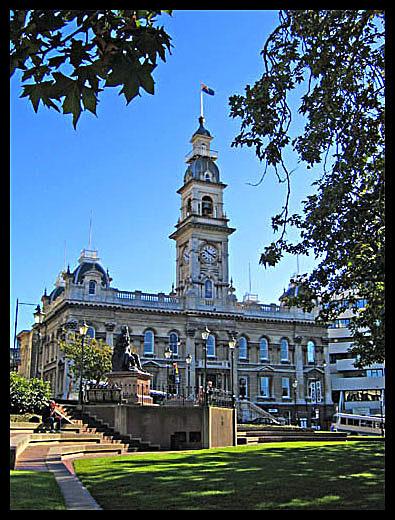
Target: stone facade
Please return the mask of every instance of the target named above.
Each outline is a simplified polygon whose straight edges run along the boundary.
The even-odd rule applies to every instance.
[[[109,345],[114,346],[123,325],[128,325],[132,344],[140,357],[143,369],[152,374],[151,388],[189,396],[196,395],[204,381],[212,381],[214,388],[234,393],[237,398],[247,399],[275,415],[284,417],[289,421],[309,425],[316,409],[320,409],[320,422],[329,415],[332,403],[328,363],[327,330],[315,324],[313,315],[279,305],[266,305],[250,299],[240,302],[236,299],[228,265],[228,239],[235,229],[228,227],[222,196],[226,185],[221,182],[215,161],[218,154],[210,149],[211,136],[204,126],[202,117],[199,128],[191,140],[193,149],[186,159],[188,165],[182,186],[178,191],[181,198],[181,214],[174,232],[170,236],[176,244],[176,287],[168,294],[150,294],[137,291],[122,291],[111,287],[111,278],[101,265],[96,251],[83,250],[76,270],[61,273],[50,295],[44,294],[42,300],[45,317],[41,329],[40,374],[51,382],[54,396],[65,399],[75,394],[77,384],[71,385],[67,364],[57,346],[57,339],[77,330],[84,319],[89,327],[88,335],[103,339]],[[208,340],[203,340],[202,333],[207,327],[210,332]],[[233,337],[236,341],[235,349],[231,350],[229,342]],[[164,354],[170,349],[170,359]]]

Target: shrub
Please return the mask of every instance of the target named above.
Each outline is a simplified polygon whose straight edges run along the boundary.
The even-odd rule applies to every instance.
[[[14,372],[10,373],[10,412],[18,414],[29,413],[40,413],[41,410],[45,402],[51,398],[51,394],[50,383],[41,379],[27,379],[20,375]]]

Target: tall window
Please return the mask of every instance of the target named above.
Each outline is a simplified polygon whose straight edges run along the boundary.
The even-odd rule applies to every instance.
[[[173,353],[173,355],[178,355],[178,337],[176,333],[170,333],[169,338],[169,347],[170,349]]]
[[[238,341],[239,353],[239,359],[247,359],[247,342],[246,338],[242,337],[240,337]]]
[[[144,337],[144,355],[151,354],[155,353],[154,352],[154,335],[152,331],[146,331]]]
[[[260,378],[260,395],[263,397],[270,397],[270,382],[269,377],[268,377],[265,376]]]
[[[207,340],[207,357],[215,357],[215,336],[210,334]]]
[[[205,298],[210,299],[213,297],[213,285],[211,280],[206,280],[204,286]]]
[[[288,344],[287,340],[283,339],[282,339],[280,344],[281,348],[281,361],[289,361],[289,353]]]
[[[289,378],[287,377],[282,377],[282,397],[290,397],[290,385]]]
[[[314,363],[315,359],[315,345],[313,341],[308,341],[307,346],[307,362],[310,363]]]
[[[95,294],[96,286],[96,282],[92,280],[89,283],[89,295],[93,295]]]
[[[309,398],[310,396],[312,402],[314,403],[318,403],[322,401],[321,385],[321,381],[313,381],[309,383]]]
[[[87,330],[86,336],[91,338],[95,338],[95,329],[93,327],[89,327]]]
[[[270,359],[269,358],[268,349],[268,342],[265,337],[260,340],[260,359],[261,361]]]

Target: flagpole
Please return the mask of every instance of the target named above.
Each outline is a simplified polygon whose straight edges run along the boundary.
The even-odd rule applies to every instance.
[[[201,83],[200,94],[200,102],[201,110],[201,114],[200,114],[203,119],[203,100],[202,91],[203,93],[202,89],[202,85]]]

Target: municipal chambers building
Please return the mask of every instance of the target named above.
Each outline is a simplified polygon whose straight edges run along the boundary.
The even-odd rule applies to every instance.
[[[87,334],[114,346],[123,326],[128,326],[133,347],[139,355],[143,369],[152,374],[151,389],[166,390],[173,373],[173,393],[196,395],[205,378],[216,389],[235,393],[236,399],[245,399],[274,415],[310,425],[314,406],[329,410],[332,403],[328,359],[327,330],[315,324],[313,315],[283,305],[265,305],[251,299],[237,300],[228,267],[230,237],[236,229],[229,226],[224,210],[223,193],[226,186],[222,181],[216,161],[219,154],[210,148],[212,137],[200,116],[198,129],[191,138],[192,150],[186,157],[187,167],[178,193],[181,200],[181,213],[171,237],[176,247],[176,287],[168,294],[121,290],[112,287],[108,271],[102,267],[96,250],[82,250],[77,267],[58,276],[54,290],[42,297],[44,320],[40,328],[40,352],[35,362],[42,377],[50,381],[54,397],[60,399],[75,397],[78,385],[68,374],[68,361],[63,359],[57,340],[77,331],[84,320],[89,327]],[[201,334],[207,329],[211,332],[206,341]],[[231,349],[229,343],[234,338],[236,347]]]

